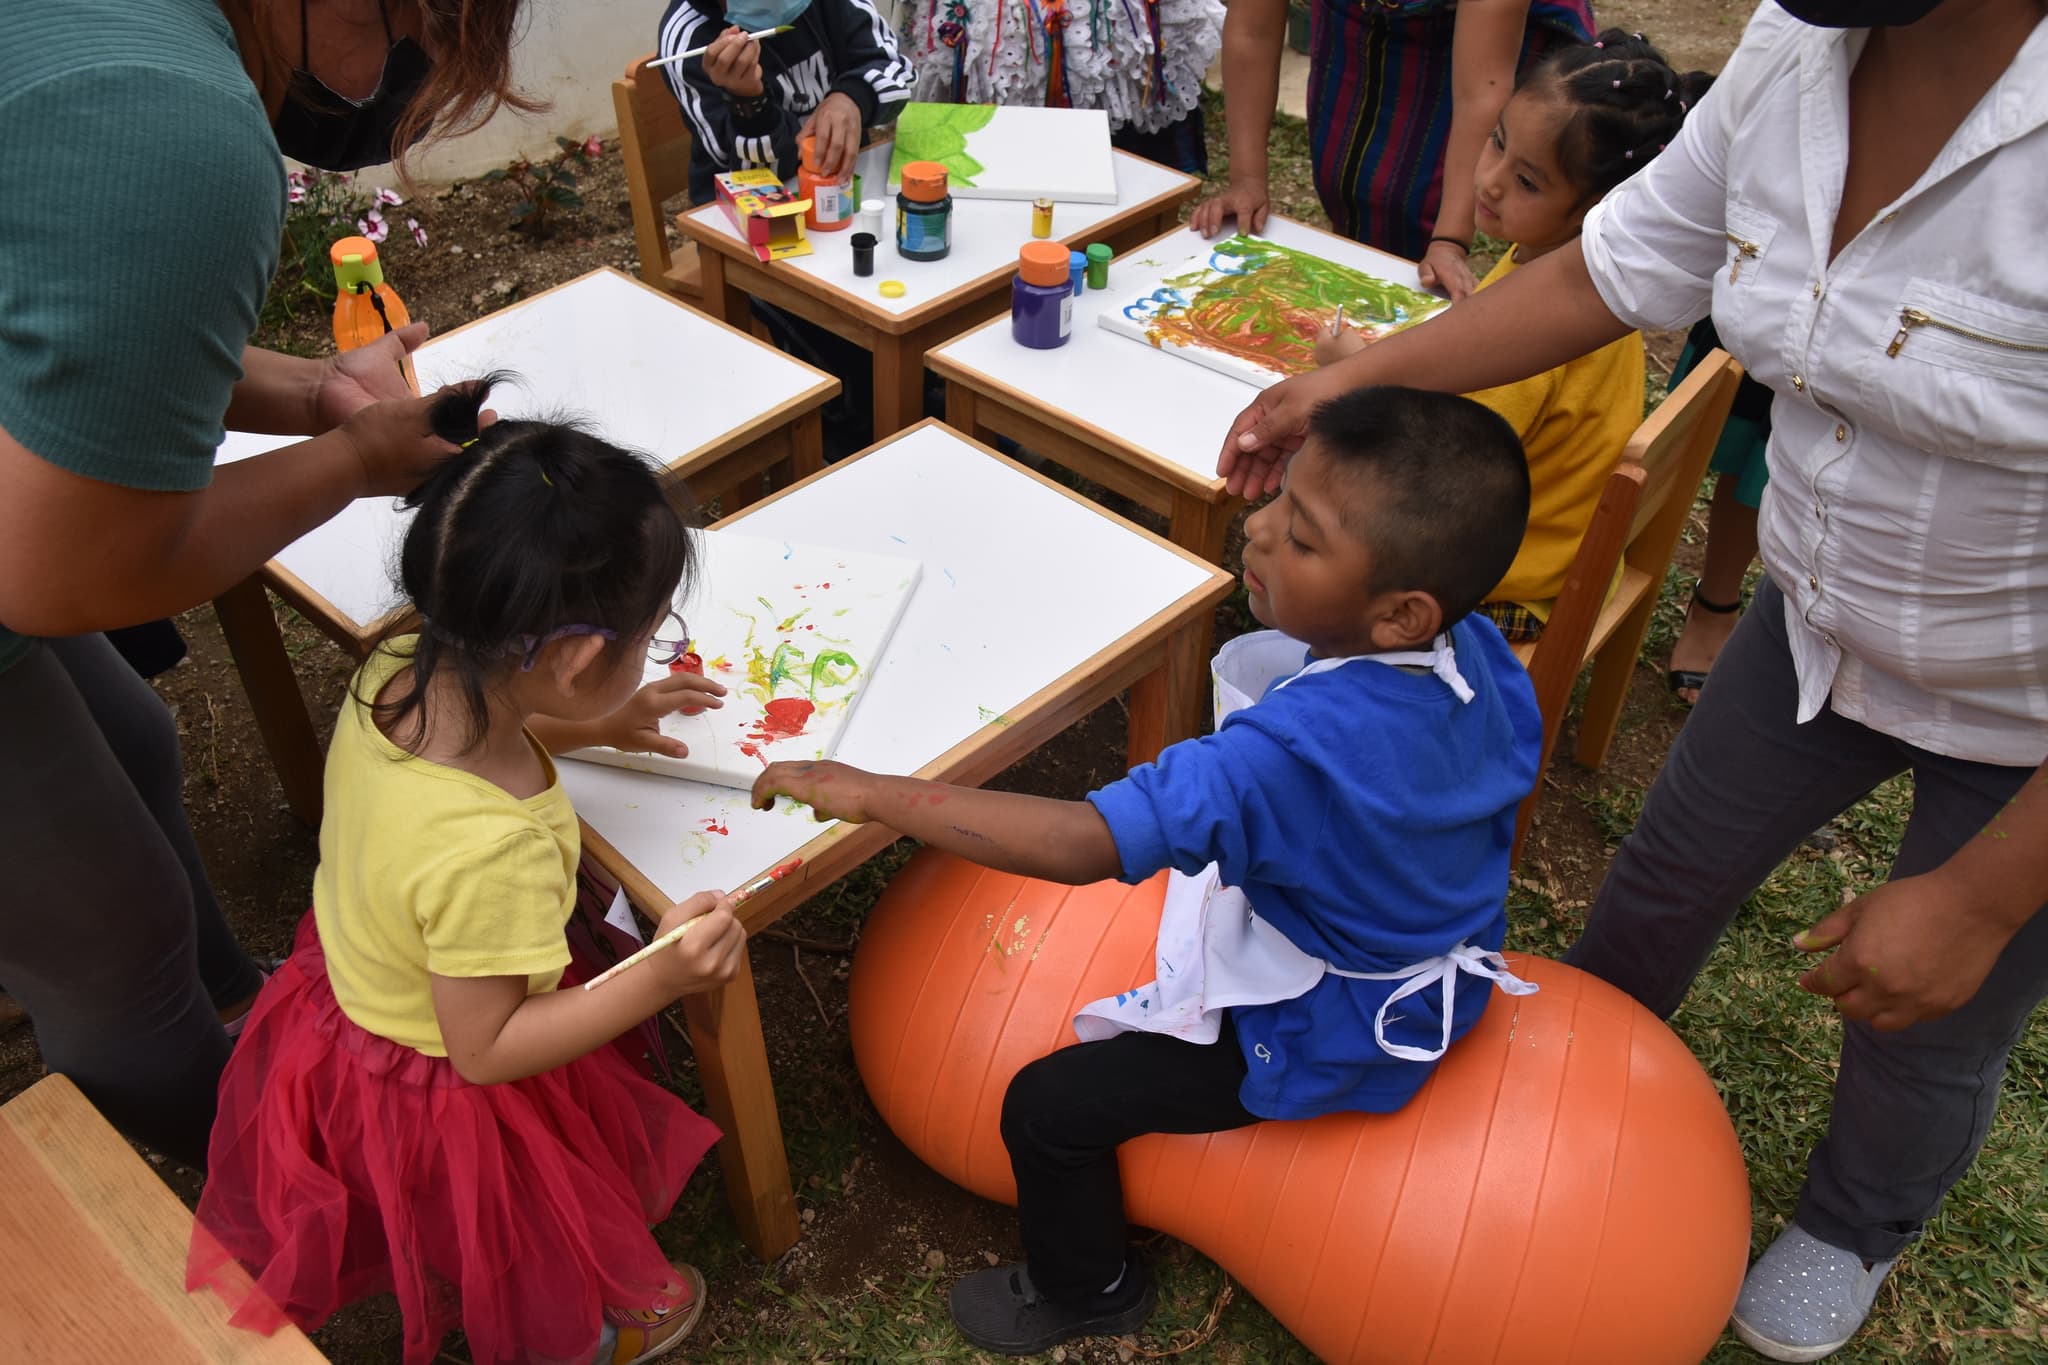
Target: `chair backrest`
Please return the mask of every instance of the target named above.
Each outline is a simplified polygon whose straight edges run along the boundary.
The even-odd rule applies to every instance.
[[[1525,659],[1544,721],[1540,773],[1546,770],[1577,678],[1584,665],[1631,619],[1652,609],[1741,378],[1741,366],[1718,348],[1707,355],[1634,432],[1609,480],[1534,650]],[[1540,775],[1518,818],[1515,851],[1517,859],[1541,783]],[[1611,601],[1608,593],[1619,569],[1623,578]]]
[[[655,53],[631,61],[622,79],[613,82],[614,103],[628,183],[642,280],[661,289],[687,293],[673,276],[664,212],[664,202],[687,191],[693,141],[680,106],[661,69],[649,66]]]

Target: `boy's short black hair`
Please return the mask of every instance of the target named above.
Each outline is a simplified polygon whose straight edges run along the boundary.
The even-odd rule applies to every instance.
[[[1529,515],[1530,483],[1525,453],[1513,428],[1494,411],[1468,398],[1393,386],[1357,388],[1320,405],[1311,416],[1308,433],[1337,469],[1355,481],[1341,515],[1347,530],[1370,547],[1374,560],[1372,591],[1421,590],[1438,600],[1446,629],[1481,604],[1505,576],[1522,542]]]

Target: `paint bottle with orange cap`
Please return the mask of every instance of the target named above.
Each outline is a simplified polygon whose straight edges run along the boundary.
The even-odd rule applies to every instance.
[[[899,255],[907,259],[923,261],[937,260],[947,256],[951,246],[950,219],[952,206],[946,166],[938,162],[914,161],[904,165],[897,202],[896,241]]]
[[[1018,272],[1012,283],[1012,335],[1017,344],[1037,349],[1052,349],[1064,345],[1071,335],[1073,302],[1067,247],[1057,242],[1032,240],[1020,248]]]
[[[819,164],[814,136],[807,136],[799,140],[800,162],[798,176],[798,196],[811,202],[805,216],[807,225],[814,230],[835,231],[844,229],[852,222],[856,208],[851,171],[835,176],[828,174]]]

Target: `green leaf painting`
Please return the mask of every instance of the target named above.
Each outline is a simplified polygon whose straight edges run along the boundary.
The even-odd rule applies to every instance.
[[[893,155],[888,176],[889,184],[900,184],[904,165],[914,161],[932,161],[946,166],[952,184],[972,187],[985,166],[966,152],[968,136],[985,128],[997,112],[994,105],[963,105],[913,102],[906,104],[897,120]]]

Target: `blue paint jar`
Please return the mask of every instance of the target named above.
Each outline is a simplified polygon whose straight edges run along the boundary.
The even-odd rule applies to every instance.
[[[1075,296],[1084,292],[1086,272],[1088,261],[1084,252],[1071,252],[1070,257],[1071,291]]]
[[[943,164],[918,160],[903,167],[900,191],[897,197],[896,240],[899,255],[907,259],[925,261],[942,259],[950,252],[950,217],[952,201],[948,188],[948,172]]]
[[[1012,283],[1012,335],[1017,344],[1036,349],[1052,349],[1064,345],[1071,335],[1073,296],[1066,249],[1058,243],[1034,240],[1021,247],[1017,274]]]

